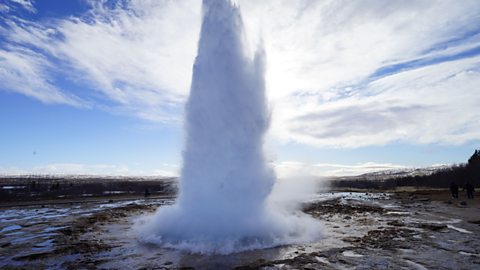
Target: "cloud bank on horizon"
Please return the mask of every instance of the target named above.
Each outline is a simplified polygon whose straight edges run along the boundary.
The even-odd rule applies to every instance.
[[[437,144],[457,145],[480,138],[480,91],[480,4],[477,0],[453,1],[311,1],[237,0],[242,10],[251,46],[255,46],[262,37],[267,53],[267,84],[269,99],[273,107],[271,135],[280,140],[318,146],[347,148],[403,142],[414,144]],[[89,9],[80,15],[35,18],[36,10],[34,0],[8,0],[0,4],[0,90],[16,92],[49,104],[64,104],[86,109],[96,107],[115,113],[133,115],[143,120],[172,124],[182,119],[183,106],[188,94],[200,26],[200,1],[192,0],[170,1],[137,0],[125,1],[86,1]]]

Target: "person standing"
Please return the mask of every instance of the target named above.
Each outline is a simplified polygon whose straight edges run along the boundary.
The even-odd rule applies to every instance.
[[[459,189],[458,185],[454,182],[452,181],[450,185],[450,190],[453,198],[458,198],[458,193]]]
[[[469,199],[473,199],[474,197],[474,185],[469,181],[468,181],[465,188],[467,192],[467,198]]]

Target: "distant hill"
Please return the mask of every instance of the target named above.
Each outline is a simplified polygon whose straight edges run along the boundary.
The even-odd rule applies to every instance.
[[[394,189],[400,187],[411,187],[448,188],[452,182],[457,183],[460,187],[464,186],[467,182],[472,182],[476,187],[480,187],[480,150],[475,150],[474,154],[470,157],[466,163],[455,165],[445,165],[422,168],[402,169],[391,170],[368,173],[356,176],[340,177],[331,178],[330,183],[333,188],[348,188],[371,189]]]
[[[0,177],[0,202],[33,201],[67,199],[79,199],[97,197],[120,196],[125,196],[142,198],[147,194],[154,196],[174,195],[177,191],[177,183],[176,178],[171,177],[151,176],[131,177],[133,176],[110,176],[88,175],[4,175]]]

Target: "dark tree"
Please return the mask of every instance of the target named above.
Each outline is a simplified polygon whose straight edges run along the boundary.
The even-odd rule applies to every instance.
[[[475,150],[474,154],[468,159],[467,168],[468,176],[468,180],[472,182],[477,187],[480,183],[480,150]]]

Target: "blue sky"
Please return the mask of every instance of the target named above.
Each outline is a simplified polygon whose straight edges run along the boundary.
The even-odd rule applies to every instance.
[[[267,88],[273,123],[266,139],[266,152],[281,176],[293,172],[321,175],[359,174],[369,171],[465,162],[474,150],[480,148],[480,4],[476,1],[418,1],[414,3],[402,1],[267,1],[239,0],[251,46],[255,46],[262,37],[267,54]],[[183,105],[187,97],[200,24],[200,0],[167,1],[163,0],[95,1],[0,0],[0,174],[19,173],[58,173],[136,175],[175,175],[181,163]]]

